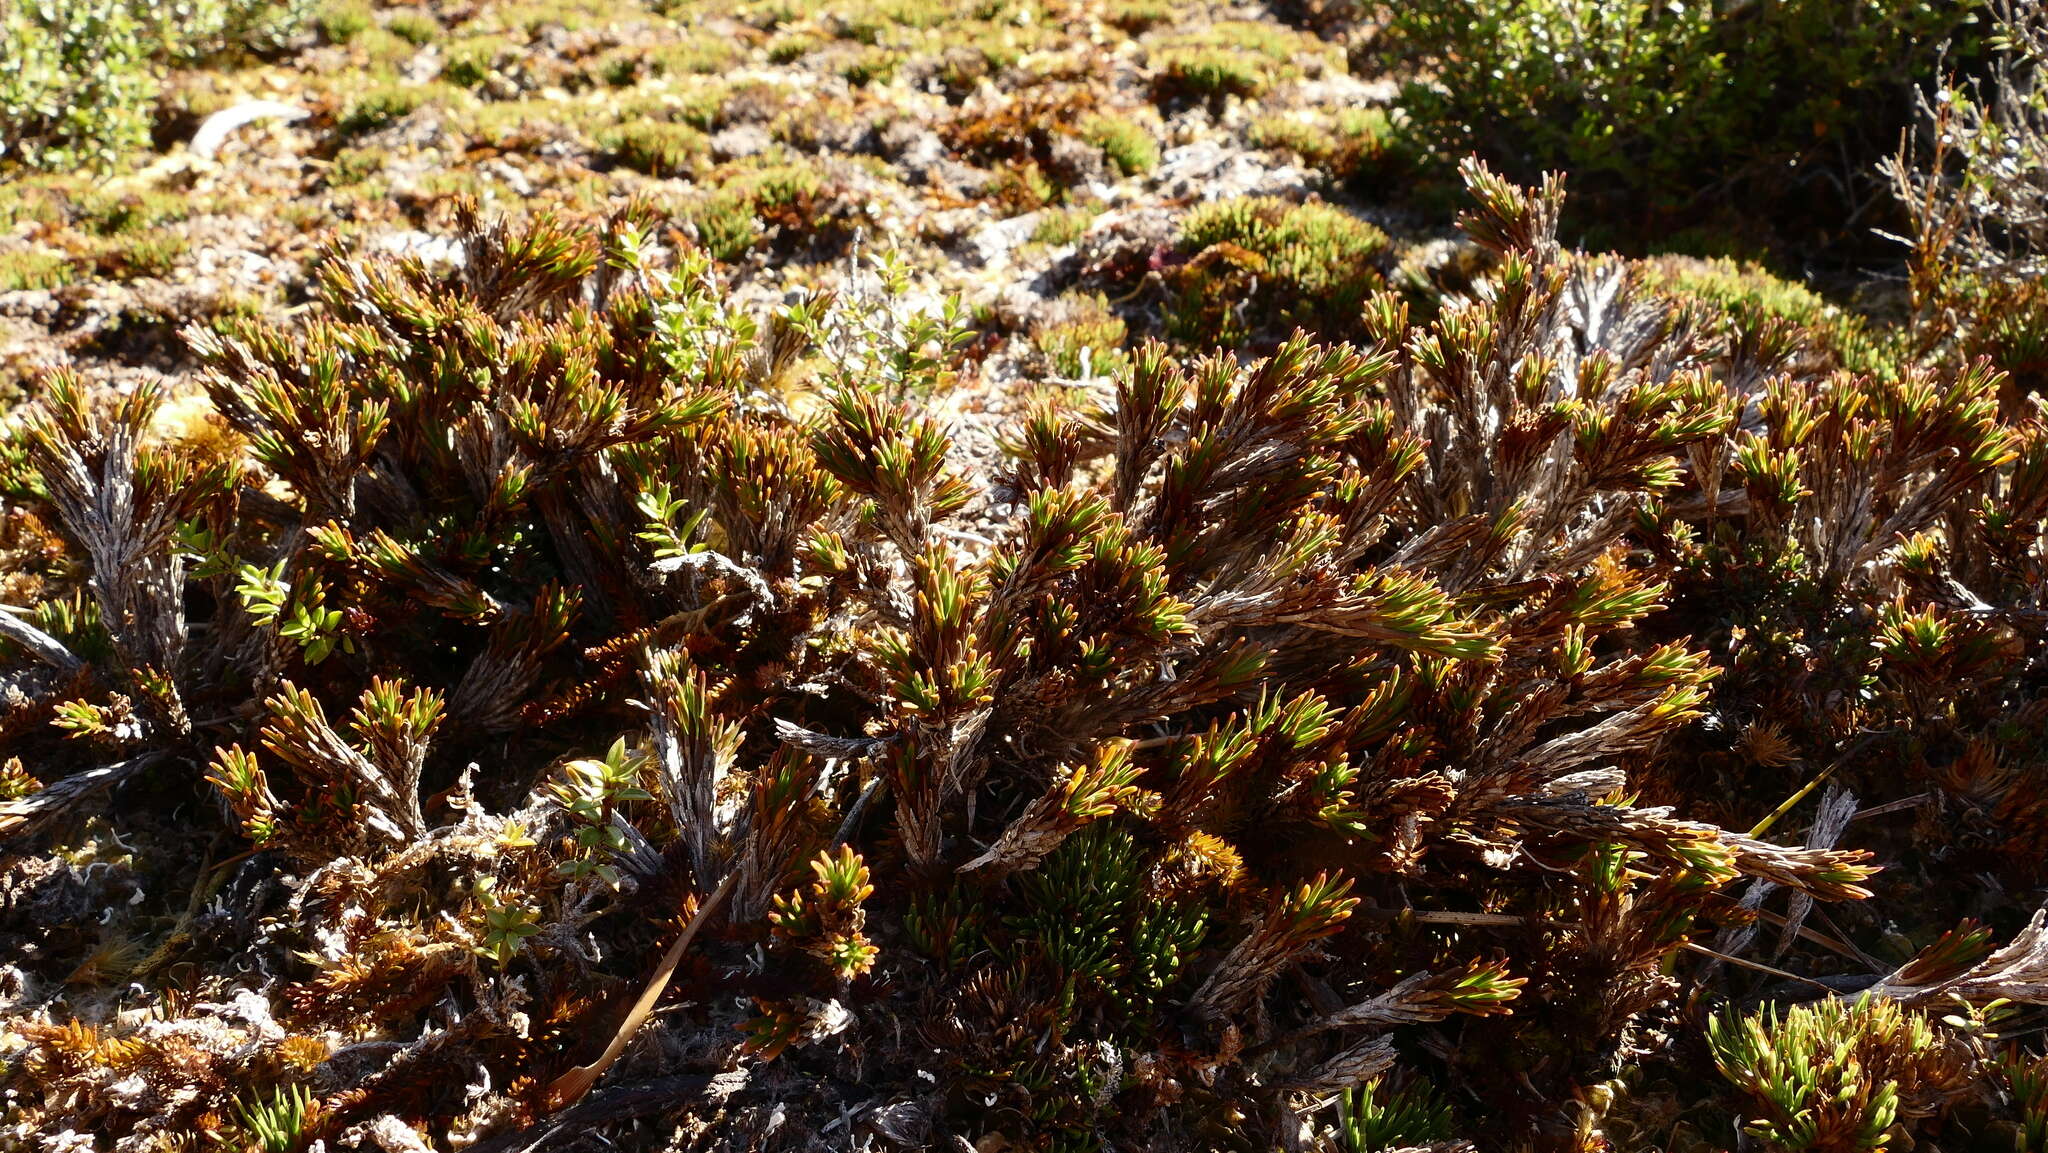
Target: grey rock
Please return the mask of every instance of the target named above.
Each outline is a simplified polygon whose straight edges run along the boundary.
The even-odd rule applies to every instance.
[[[759,124],[747,123],[730,126],[712,135],[709,144],[714,157],[721,161],[753,156],[767,151],[773,142],[769,132]]]

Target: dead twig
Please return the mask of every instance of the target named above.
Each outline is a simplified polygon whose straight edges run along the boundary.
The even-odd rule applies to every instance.
[[[144,768],[167,759],[168,755],[161,751],[150,751],[127,760],[70,775],[24,797],[0,803],[0,842],[29,835],[87,798],[101,793],[126,780]]]
[[[27,651],[66,675],[76,675],[84,663],[58,640],[27,622],[17,614],[23,611],[11,606],[0,606],[0,636],[17,644]]]
[[[737,877],[737,871],[728,874],[708,899],[703,902],[687,926],[659,963],[650,982],[630,1011],[605,1051],[593,1063],[571,1069],[555,1080],[548,1088],[546,1100],[551,1111],[565,1108],[580,1099],[621,1053],[651,1013],[692,939],[730,892]]]

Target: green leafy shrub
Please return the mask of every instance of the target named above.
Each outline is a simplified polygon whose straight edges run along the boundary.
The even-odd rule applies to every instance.
[[[1524,180],[1556,168],[1578,179],[1585,207],[1657,218],[1722,210],[1720,226],[1751,232],[1762,215],[1808,229],[1799,239],[1836,227],[1871,194],[1870,167],[1896,145],[1911,87],[1932,74],[1944,37],[1962,30],[1978,0],[1797,0],[1732,6],[1601,0],[1426,0],[1387,6],[1383,51],[1423,77],[1405,85],[1400,105],[1436,156],[1455,157],[1476,151]],[[1863,238],[1853,235],[1832,238],[1854,246]]]
[[[651,78],[672,77],[714,73],[731,66],[735,59],[735,47],[725,38],[706,35],[653,43],[645,46],[620,48],[604,55],[596,64],[596,72],[606,83],[616,87],[629,86]]]
[[[479,44],[464,45],[451,50],[448,61],[443,67],[442,78],[449,83],[462,88],[475,88],[488,80],[496,66],[500,48],[496,43],[486,41]]]
[[[1173,8],[1163,0],[1112,0],[1107,17],[1110,24],[1132,35],[1139,35],[1156,26],[1168,22],[1173,16]]]
[[[108,168],[149,142],[149,112],[165,66],[194,64],[228,55],[274,51],[311,12],[310,0],[27,0],[0,8],[0,40],[6,44],[5,67],[0,67],[0,165],[49,169]]]
[[[1163,102],[1201,101],[1219,110],[1227,97],[1257,97],[1279,82],[1301,76],[1305,65],[1321,66],[1330,62],[1321,41],[1269,23],[1243,20],[1221,20],[1195,31],[1156,36],[1146,43],[1154,98]]]
[[[183,234],[166,230],[151,230],[132,235],[112,238],[95,245],[88,259],[95,270],[102,276],[115,280],[126,280],[145,277],[161,277],[167,275],[189,249],[189,241]]]
[[[148,138],[144,108],[154,89],[144,25],[128,0],[89,0],[80,4],[9,5],[0,15],[0,32],[8,44],[9,66],[0,72],[0,158],[35,168],[110,167],[119,157],[144,145]]]
[[[443,31],[439,22],[429,11],[418,9],[406,9],[393,13],[385,29],[413,47],[424,47],[439,39]]]
[[[1046,210],[1032,232],[1031,238],[1032,242],[1058,246],[1072,244],[1085,234],[1096,213],[1083,208],[1057,208]]]
[[[15,291],[54,288],[70,282],[75,276],[75,269],[71,259],[61,253],[31,250],[21,250],[0,255],[0,291]]]
[[[821,46],[821,41],[813,36],[791,33],[780,33],[768,44],[767,59],[771,64],[784,65],[796,62]]]
[[[709,156],[709,142],[704,133],[688,125],[655,120],[639,120],[619,126],[602,139],[603,147],[627,167],[657,177],[670,177],[687,175]]]
[[[1199,206],[1183,221],[1177,245],[1189,258],[1173,275],[1175,297],[1169,304],[1168,327],[1176,338],[1200,345],[1232,345],[1261,334],[1301,327],[1336,338],[1355,333],[1365,298],[1385,283],[1376,262],[1388,245],[1386,233],[1337,208],[1318,202],[1297,205],[1273,198],[1237,198]]]
[[[1194,46],[1169,50],[1159,57],[1153,90],[1162,99],[1198,99],[1218,105],[1226,97],[1252,97],[1263,93],[1272,83],[1272,73],[1265,63],[1226,47],[1210,46]]]
[[[1783,279],[1754,264],[1721,259],[1664,258],[1654,263],[1666,273],[1665,288],[1681,298],[1699,300],[1726,316],[1738,339],[1753,346],[1787,342],[1787,329],[1799,329],[1795,343],[1813,360],[1802,366],[1808,371],[1838,367],[1873,376],[1896,377],[1912,357],[1902,332],[1871,325],[1864,317],[1831,303],[1809,287]]]
[[[740,194],[721,191],[706,198],[690,211],[689,218],[698,242],[715,258],[729,262],[739,259],[750,249],[761,229],[750,199]]]
[[[1254,121],[1247,136],[1256,147],[1289,151],[1340,183],[1368,174],[1384,174],[1406,159],[1403,141],[1382,109],[1345,109],[1329,119],[1305,119],[1291,114],[1271,114]]]
[[[899,29],[930,29],[940,27],[969,13],[971,9],[934,0],[870,0],[834,20],[841,36],[866,45],[879,44]]]
[[[1001,210],[1011,213],[1035,212],[1057,204],[1064,198],[1065,189],[1034,160],[1000,165],[986,190],[991,202]]]
[[[324,40],[333,44],[349,44],[376,24],[373,10],[367,0],[340,0],[325,6],[315,21]]]
[[[790,247],[813,241],[835,242],[846,238],[844,222],[825,210],[829,184],[817,167],[804,161],[771,162],[725,174],[714,191],[697,199],[687,214],[700,244],[719,261],[739,260],[763,235],[771,235]]]
[[[903,61],[902,54],[893,50],[876,47],[862,47],[844,60],[839,67],[839,72],[853,87],[860,88],[877,83],[888,83],[896,74]]]
[[[133,9],[144,22],[165,63],[186,66],[267,56],[284,49],[317,9],[316,0],[134,0]]]
[[[345,111],[336,121],[336,129],[345,136],[365,135],[396,123],[423,106],[430,98],[430,92],[417,85],[393,83],[378,86],[352,100]]]
[[[1128,333],[1127,324],[1112,311],[1101,294],[1069,296],[1062,301],[1064,307],[1055,319],[1034,328],[1032,338],[1035,345],[1049,359],[1056,374],[1067,379],[1117,376],[1129,367],[1129,358],[1125,350]]]
[[[1101,148],[1122,174],[1128,176],[1145,174],[1158,165],[1160,157],[1159,149],[1150,132],[1140,125],[1126,118],[1097,114],[1081,125],[1081,137]]]

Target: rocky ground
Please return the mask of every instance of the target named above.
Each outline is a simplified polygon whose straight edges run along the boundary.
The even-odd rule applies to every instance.
[[[1327,40],[1256,6],[989,0],[964,8],[920,0],[824,3],[480,2],[426,6],[330,8],[284,57],[170,75],[157,111],[158,154],[121,174],[19,176],[0,189],[0,378],[29,393],[39,372],[66,363],[118,378],[187,372],[181,325],[298,306],[311,268],[330,250],[397,250],[441,260],[455,202],[467,196],[501,216],[560,206],[595,218],[635,197],[657,204],[678,234],[710,249],[739,298],[768,303],[795,289],[835,285],[880,249],[895,249],[923,294],[960,297],[983,335],[973,354],[991,382],[1050,367],[1056,376],[1101,367],[1121,338],[1158,334],[1200,339],[1212,317],[1172,331],[1186,263],[1237,264],[1255,278],[1276,254],[1192,244],[1185,224],[1197,204],[1251,196],[1330,202],[1362,222],[1360,254],[1376,273],[1427,270],[1452,258],[1447,215],[1422,227],[1375,207],[1400,172],[1385,137],[1392,81],[1353,65],[1352,31]]]

